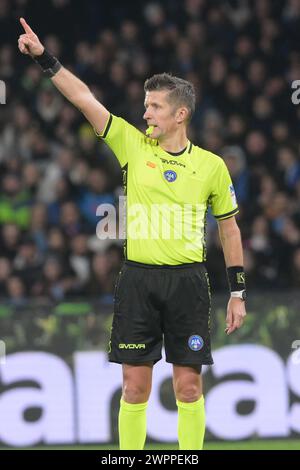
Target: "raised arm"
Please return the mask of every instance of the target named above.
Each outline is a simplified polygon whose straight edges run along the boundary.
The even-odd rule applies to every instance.
[[[75,106],[83,113],[92,126],[96,129],[97,133],[102,133],[109,118],[109,112],[94,96],[86,84],[64,67],[62,66],[51,79],[53,83],[60,92]],[[24,18],[20,18],[20,22],[24,29],[25,33],[20,36],[18,42],[19,49],[23,54],[28,55],[37,60],[43,55],[45,55],[45,49],[38,37],[33,31],[27,23]]]

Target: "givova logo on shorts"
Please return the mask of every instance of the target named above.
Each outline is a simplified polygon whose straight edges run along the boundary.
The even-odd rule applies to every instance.
[[[119,344],[119,349],[145,349],[145,344],[126,344],[123,343]]]
[[[204,341],[202,337],[198,335],[192,335],[188,340],[188,344],[189,348],[193,351],[198,351],[202,349],[204,345]]]

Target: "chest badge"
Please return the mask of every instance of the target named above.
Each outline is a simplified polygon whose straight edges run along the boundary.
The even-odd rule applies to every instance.
[[[177,173],[175,171],[171,170],[166,170],[164,173],[164,175],[165,179],[169,182],[174,182],[177,178]]]

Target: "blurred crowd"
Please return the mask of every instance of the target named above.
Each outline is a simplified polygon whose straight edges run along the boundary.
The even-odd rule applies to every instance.
[[[238,222],[242,231],[248,287],[252,289],[300,288],[300,143],[299,139],[300,107],[292,103],[292,82],[300,78],[300,0],[221,0],[177,0],[126,2],[52,0],[40,2],[33,0],[0,0],[0,79],[6,83],[7,105],[0,105],[0,298],[9,298],[14,305],[24,305],[29,298],[50,297],[55,301],[89,295],[111,303],[115,277],[122,263],[122,240],[99,240],[96,235],[97,206],[102,203],[118,204],[122,186],[121,173],[117,161],[105,144],[99,140],[81,114],[58,93],[36,64],[17,50],[17,39],[22,30],[17,19],[24,16],[46,46],[61,62],[89,85],[95,95],[112,112],[145,131],[143,82],[154,73],[169,72],[194,82],[197,94],[196,112],[191,124],[189,136],[194,143],[223,157],[232,176],[240,208]],[[224,261],[215,221],[209,215],[207,230],[207,264],[214,292],[227,289]]]

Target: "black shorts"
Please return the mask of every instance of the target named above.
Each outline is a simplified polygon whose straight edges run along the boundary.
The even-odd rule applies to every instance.
[[[109,362],[136,364],[150,362],[155,363],[161,359],[162,346],[164,341],[167,362],[182,365],[192,365],[213,364],[210,341],[210,295],[208,275],[204,263],[197,263],[174,266],[156,266],[146,265],[130,261],[126,261],[118,276],[116,283],[114,301],[114,315],[109,348]]]

